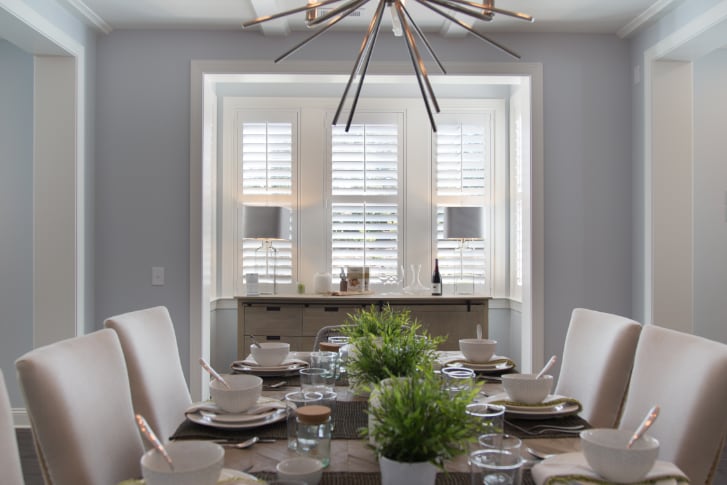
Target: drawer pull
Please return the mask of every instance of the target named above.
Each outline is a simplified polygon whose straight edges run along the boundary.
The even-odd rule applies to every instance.
[[[281,307],[279,306],[266,306],[266,311],[280,311],[281,309]]]
[[[268,336],[267,335],[266,340],[270,341],[271,340],[279,341],[281,340],[281,336]]]
[[[324,312],[338,312],[339,310],[339,308],[337,307],[324,307]]]

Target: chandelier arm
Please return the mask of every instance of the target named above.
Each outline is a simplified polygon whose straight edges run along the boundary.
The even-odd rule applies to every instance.
[[[376,25],[373,32],[373,36],[367,41],[365,57],[361,69],[361,74],[349,114],[345,130],[347,132],[349,131],[364,81],[372,53],[379,33],[382,20],[385,12],[385,8],[379,8],[376,13]],[[385,5],[385,2],[382,0],[380,5]]]
[[[482,10],[488,12],[492,12],[516,18],[522,20],[533,22],[534,18],[527,14],[501,9],[494,6],[486,6],[482,4],[471,2],[467,0],[449,0],[451,3],[455,3],[472,7],[476,9]]]
[[[440,6],[469,16],[474,18],[478,20],[489,22],[491,21],[491,17],[481,13],[475,12],[456,3],[445,0],[425,0],[426,2],[430,2]]]
[[[427,76],[426,68],[416,48],[416,45],[410,29],[400,9],[400,6],[397,0],[397,12],[400,18],[405,34],[406,43],[416,76],[417,80],[433,131],[437,132],[436,125],[428,100],[423,81],[425,81],[434,105],[437,112],[439,112],[439,107]]]
[[[423,42],[427,50],[434,60],[443,74],[447,74],[446,70],[433,49],[429,42],[424,33],[418,26],[407,9],[404,4],[400,4],[403,10],[407,16],[411,24],[414,28],[416,32]]]
[[[376,17],[381,17],[385,8],[386,0],[379,0],[379,4],[375,13],[371,20],[366,36],[365,36],[356,59],[352,70],[333,119],[333,125],[336,125],[347,96],[355,75],[356,75],[360,67],[362,57],[364,50],[373,31],[375,26]]]
[[[336,18],[329,21],[326,25],[322,27],[313,34],[297,44],[292,48],[274,60],[274,64],[285,59],[311,41],[327,31],[339,22],[355,11],[359,6],[353,6],[349,11],[341,14]],[[369,0],[359,0],[362,2],[366,2]]]
[[[439,113],[440,109],[435,95],[429,79],[427,70],[422,58],[417,47],[416,42],[408,23],[404,17],[402,10],[403,6],[400,0],[396,0],[397,13],[404,28],[407,44],[410,49],[410,54],[413,53],[416,59],[419,70],[423,77],[428,92],[436,112]]]
[[[322,1],[285,11],[271,15],[259,17],[251,21],[241,24],[243,28],[246,28],[252,26],[271,20],[277,19],[285,16],[304,11],[339,2],[344,0],[322,0]]]
[[[360,6],[368,2],[370,0],[349,0],[345,3],[333,9],[329,12],[315,19],[308,22],[308,26],[314,26],[319,24],[342,13],[346,12],[346,16],[347,15]]]
[[[481,40],[501,50],[516,59],[520,59],[520,55],[495,41],[479,33],[473,29],[468,25],[445,12],[431,5],[430,2],[436,3],[436,0],[417,0],[418,2],[431,10],[465,29]]]

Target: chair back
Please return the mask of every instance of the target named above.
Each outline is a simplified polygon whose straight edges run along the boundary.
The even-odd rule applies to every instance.
[[[125,362],[118,338],[112,330],[101,330],[90,334],[61,341],[30,351],[16,360],[16,368],[37,444],[36,448],[48,482],[57,485],[83,485],[114,484],[124,480],[141,476],[140,459],[144,451],[140,434],[135,422]]]
[[[633,320],[617,315],[581,308],[575,308],[572,313],[562,356],[561,368],[555,392],[564,395],[578,399],[584,408],[580,415],[595,427],[615,427],[629,379],[641,325]]]
[[[173,323],[166,307],[159,306],[110,317],[104,322],[104,326],[113,330],[118,334],[128,370],[132,399],[135,413],[143,415],[162,441],[167,442],[184,419],[185,411],[192,403],[188,386],[183,372]]]
[[[727,401],[727,345],[700,337],[652,325],[645,325],[640,335],[631,379],[619,428],[624,429],[636,429],[651,406],[657,404],[661,407],[659,416],[648,433],[660,441],[659,458],[675,463],[688,477],[693,484],[708,483],[713,466],[721,453],[723,439],[727,430],[727,413],[724,408]]]
[[[23,485],[24,481],[22,471],[20,458],[17,446],[17,441],[12,417],[10,404],[4,377],[1,369],[0,372],[0,470],[2,470],[2,483],[9,485]]]
[[[343,335],[342,330],[347,327],[349,327],[352,325],[343,324],[338,325],[334,325],[324,326],[320,328],[317,332],[314,342],[313,350],[314,352],[319,350],[319,346],[321,342],[327,342],[329,337],[335,336],[339,336]]]

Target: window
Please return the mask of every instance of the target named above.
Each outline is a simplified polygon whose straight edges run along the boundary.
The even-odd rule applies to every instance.
[[[338,274],[341,268],[348,266],[369,266],[371,280],[380,280],[382,276],[398,274],[400,244],[399,237],[400,200],[401,130],[401,122],[395,115],[378,117],[364,116],[358,120],[369,118],[370,122],[352,124],[347,133],[343,125],[332,126],[330,130],[330,189],[331,199],[330,222],[330,253],[332,274]]]
[[[463,241],[444,239],[444,206],[475,206],[485,208],[489,206],[492,189],[490,177],[493,154],[492,120],[490,114],[475,115],[463,113],[443,116],[433,141],[434,164],[434,189],[432,199],[436,209],[436,252],[443,281],[455,282],[456,291],[463,292],[484,291],[488,293],[487,261],[485,247],[490,235],[486,232],[481,240]]]
[[[370,287],[375,291],[387,291],[386,283],[404,267],[408,284],[411,277],[409,267],[421,265],[420,281],[427,285],[434,258],[439,258],[445,294],[454,292],[453,281],[463,273],[474,281],[476,293],[504,295],[500,288],[507,288],[509,275],[496,268],[501,260],[508,269],[509,219],[502,230],[493,209],[496,199],[509,206],[507,126],[504,100],[447,100],[437,118],[438,132],[433,134],[420,99],[366,99],[362,103],[348,132],[342,126],[331,126],[330,121],[339,101],[334,98],[247,98],[227,96],[222,103],[222,162],[217,184],[222,190],[218,233],[222,234],[217,250],[222,256],[218,283],[223,293],[244,294],[244,273],[259,273],[262,291],[269,291],[274,269],[279,293],[290,293],[296,281],[312,284],[314,273],[330,272],[333,282],[343,266],[370,266]],[[276,241],[277,256],[274,262],[264,257],[261,241],[242,238],[242,205],[284,206],[291,209],[291,241]],[[443,238],[443,213],[446,206],[482,206],[484,238],[470,242],[463,252],[458,241]]]
[[[239,281],[243,281],[246,273],[258,273],[260,284],[274,283],[283,284],[292,282],[293,268],[293,241],[271,241],[273,251],[264,250],[264,241],[243,237],[242,205],[278,205],[294,208],[294,171],[296,151],[297,127],[297,116],[295,112],[275,112],[243,111],[237,116],[238,148],[237,164],[238,168],[238,221],[237,228]]]

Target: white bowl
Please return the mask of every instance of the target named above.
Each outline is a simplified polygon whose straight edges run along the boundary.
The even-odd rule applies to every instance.
[[[510,399],[513,401],[528,404],[536,404],[543,401],[551,391],[553,384],[553,375],[543,375],[540,379],[536,379],[536,374],[503,374],[501,377],[503,386]]]
[[[652,468],[659,452],[659,441],[648,435],[643,435],[629,450],[626,446],[633,432],[625,430],[609,429],[590,429],[580,432],[581,448],[590,467],[608,481],[623,483],[635,482],[643,479]]]
[[[468,362],[483,364],[489,362],[493,354],[495,353],[497,341],[488,339],[467,338],[469,339],[459,339],[459,349],[465,357]]]
[[[216,380],[210,381],[209,389],[212,399],[220,408],[230,413],[240,413],[245,411],[256,404],[261,395],[262,387],[262,379],[257,376],[246,374],[226,374],[222,376],[226,382],[231,386],[229,390],[220,382]]]
[[[259,344],[260,348],[253,344],[250,345],[251,354],[255,361],[262,367],[270,367],[279,366],[286,358],[290,350],[290,344],[283,342],[264,342]]]
[[[171,470],[168,464],[162,455],[153,448],[142,455],[141,460],[142,475],[147,485],[216,485],[223,467],[224,449],[220,445],[207,441],[190,441],[176,441],[168,443],[165,446],[174,464],[174,470]]]
[[[313,458],[300,456],[284,459],[276,465],[277,474],[279,479],[284,480],[300,480],[309,485],[317,485],[322,478],[323,466],[321,461]]]

